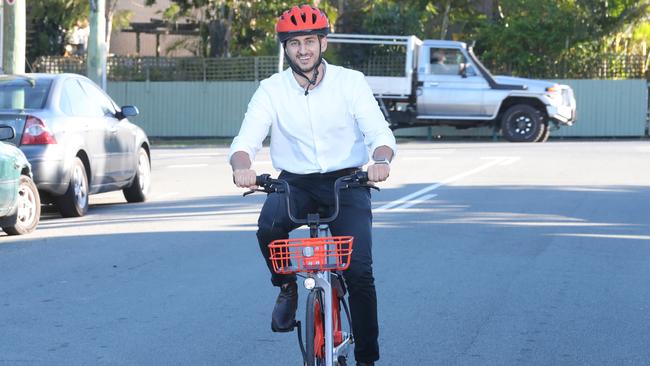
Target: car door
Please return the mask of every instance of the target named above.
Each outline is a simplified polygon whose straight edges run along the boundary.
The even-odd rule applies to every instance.
[[[20,173],[16,155],[11,151],[10,146],[0,141],[0,218],[6,215],[11,210],[14,205],[18,188],[18,180]]]
[[[483,106],[485,94],[489,89],[489,85],[484,78],[477,74],[471,66],[467,70],[466,77],[461,76],[461,65],[470,65],[460,49],[429,47],[429,63],[424,67],[425,72],[420,75],[421,84],[417,102],[422,115],[433,116],[441,118],[447,117],[451,118],[468,116],[485,117],[487,112]]]
[[[134,164],[129,164],[129,157],[133,155],[135,141],[135,137],[130,137],[132,134],[128,127],[127,123],[122,123],[116,117],[116,109],[114,103],[110,99],[100,88],[90,81],[81,79],[81,84],[84,89],[100,112],[104,131],[104,141],[109,158],[110,164],[110,181],[114,183],[120,183],[128,179],[133,176],[132,172],[134,168]]]
[[[59,101],[59,107],[62,112],[67,115],[66,122],[66,138],[72,144],[82,146],[88,156],[90,164],[90,174],[89,178],[91,189],[110,183],[112,166],[111,157],[105,142],[105,127],[102,114],[99,108],[85,91],[79,82],[80,78],[69,78],[64,81]]]

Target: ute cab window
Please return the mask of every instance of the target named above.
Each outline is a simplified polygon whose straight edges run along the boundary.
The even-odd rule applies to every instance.
[[[459,75],[461,70],[461,66],[467,62],[464,56],[460,50],[455,49],[435,48],[430,48],[430,58],[429,67],[430,74],[439,75]]]

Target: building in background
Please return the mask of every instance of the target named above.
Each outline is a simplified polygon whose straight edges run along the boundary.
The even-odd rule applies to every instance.
[[[162,12],[172,3],[171,0],[157,0],[153,6],[145,6],[145,0],[118,0],[117,10],[128,10],[133,12],[133,16],[131,19],[132,26],[121,30],[114,30],[111,36],[110,48],[109,50],[110,54],[118,55],[161,56],[193,56],[193,54],[185,49],[173,46],[185,40],[198,37],[199,36],[174,34],[174,29],[166,30],[162,27],[156,26],[162,24]],[[142,30],[151,29],[156,33],[140,32],[136,32],[138,25],[144,25],[149,24],[151,26],[140,28]],[[173,52],[167,51],[171,48],[175,48]]]

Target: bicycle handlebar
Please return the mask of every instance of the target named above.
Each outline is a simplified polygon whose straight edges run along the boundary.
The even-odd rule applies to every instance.
[[[281,193],[285,194],[287,209],[290,220],[297,224],[309,224],[308,219],[298,219],[292,215],[289,197],[290,197],[290,187],[287,181],[280,179],[271,178],[270,174],[263,174],[256,177],[256,185],[262,188],[243,193],[243,197],[256,192],[273,193]],[[367,172],[362,171],[358,171],[352,174],[340,177],[334,182],[335,194],[335,206],[334,213],[330,216],[326,218],[320,218],[319,223],[328,223],[333,221],[338,217],[339,211],[339,190],[360,187],[367,187],[378,190],[380,188],[368,183],[369,181]]]

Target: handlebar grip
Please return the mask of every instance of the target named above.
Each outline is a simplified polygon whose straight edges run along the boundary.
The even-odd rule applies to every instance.
[[[270,174],[263,174],[256,177],[256,183],[254,183],[258,186],[263,186],[267,184],[270,177]]]

